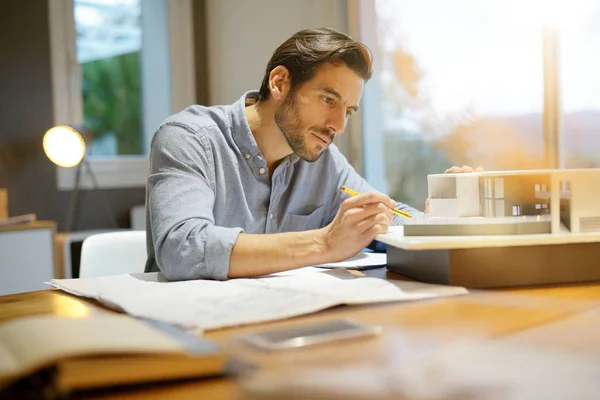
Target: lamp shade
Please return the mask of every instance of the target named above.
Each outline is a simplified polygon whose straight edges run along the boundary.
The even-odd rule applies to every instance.
[[[86,147],[85,142],[80,133],[71,127],[67,126],[57,126],[48,130],[45,134],[43,140],[43,148],[47,157],[55,164],[62,167],[72,167],[78,165],[84,157]]]

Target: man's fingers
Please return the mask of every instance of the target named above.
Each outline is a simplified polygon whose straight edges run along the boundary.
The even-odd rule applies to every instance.
[[[387,204],[391,207],[395,206],[395,202],[386,195],[381,193],[375,192],[368,193],[352,197],[345,200],[342,204],[342,209],[345,211],[352,208],[365,206],[370,204],[379,203]]]
[[[452,166],[451,168],[447,169],[446,169],[444,173],[461,173],[463,172],[461,168],[457,166]]]
[[[393,219],[394,213],[392,210],[392,208],[382,203],[379,203],[375,205],[364,206],[367,207],[373,207],[377,209],[380,213],[384,213],[385,214],[389,217],[390,221]]]
[[[478,172],[482,172],[485,170],[481,167],[478,167],[474,169],[470,166],[466,165],[461,166],[463,167],[453,166],[445,171],[444,173],[465,173]]]
[[[344,221],[348,224],[356,224],[363,220],[370,218],[376,215],[381,214],[387,218],[387,223],[391,223],[393,216],[392,210],[388,207],[381,203],[372,204],[361,207],[356,207],[349,210],[345,211],[343,217]]]
[[[357,231],[363,233],[367,232],[374,226],[386,227],[385,231],[387,231],[387,226],[389,226],[391,221],[386,214],[381,214],[381,213],[372,216],[368,218],[361,220],[356,226]]]
[[[383,234],[388,232],[389,225],[384,225],[376,224],[371,227],[364,234],[373,238],[379,234]]]

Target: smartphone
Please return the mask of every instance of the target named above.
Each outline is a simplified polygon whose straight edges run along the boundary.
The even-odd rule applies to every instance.
[[[321,323],[316,323],[290,328],[277,329],[242,335],[238,338],[241,341],[263,349],[272,350],[277,350],[302,347],[341,340],[381,334],[382,326],[366,324],[347,319],[338,319]]]

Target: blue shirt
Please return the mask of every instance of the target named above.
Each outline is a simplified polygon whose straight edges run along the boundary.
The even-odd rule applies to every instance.
[[[263,234],[318,229],[327,225],[332,221],[346,195],[339,190],[344,185],[362,193],[374,190],[359,176],[335,145],[331,144],[314,163],[305,162],[295,155],[288,156],[278,165],[270,180],[266,162],[251,132],[244,111],[247,97],[257,97],[258,92],[247,93],[232,105],[207,107],[192,106],[166,120],[153,137],[151,144],[149,173],[146,190],[148,260],[146,266],[147,272],[160,270],[168,280],[202,279],[227,280],[231,250],[240,232]],[[419,212],[404,204],[398,204],[399,208],[415,214]],[[400,217],[393,222],[401,223]]]

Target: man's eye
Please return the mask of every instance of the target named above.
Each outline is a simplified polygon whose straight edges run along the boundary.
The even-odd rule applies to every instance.
[[[335,101],[331,98],[326,96],[323,96],[322,99],[325,104],[331,104]]]
[[[346,116],[349,117],[353,115],[354,114],[354,110],[348,109],[350,110],[346,110]]]

